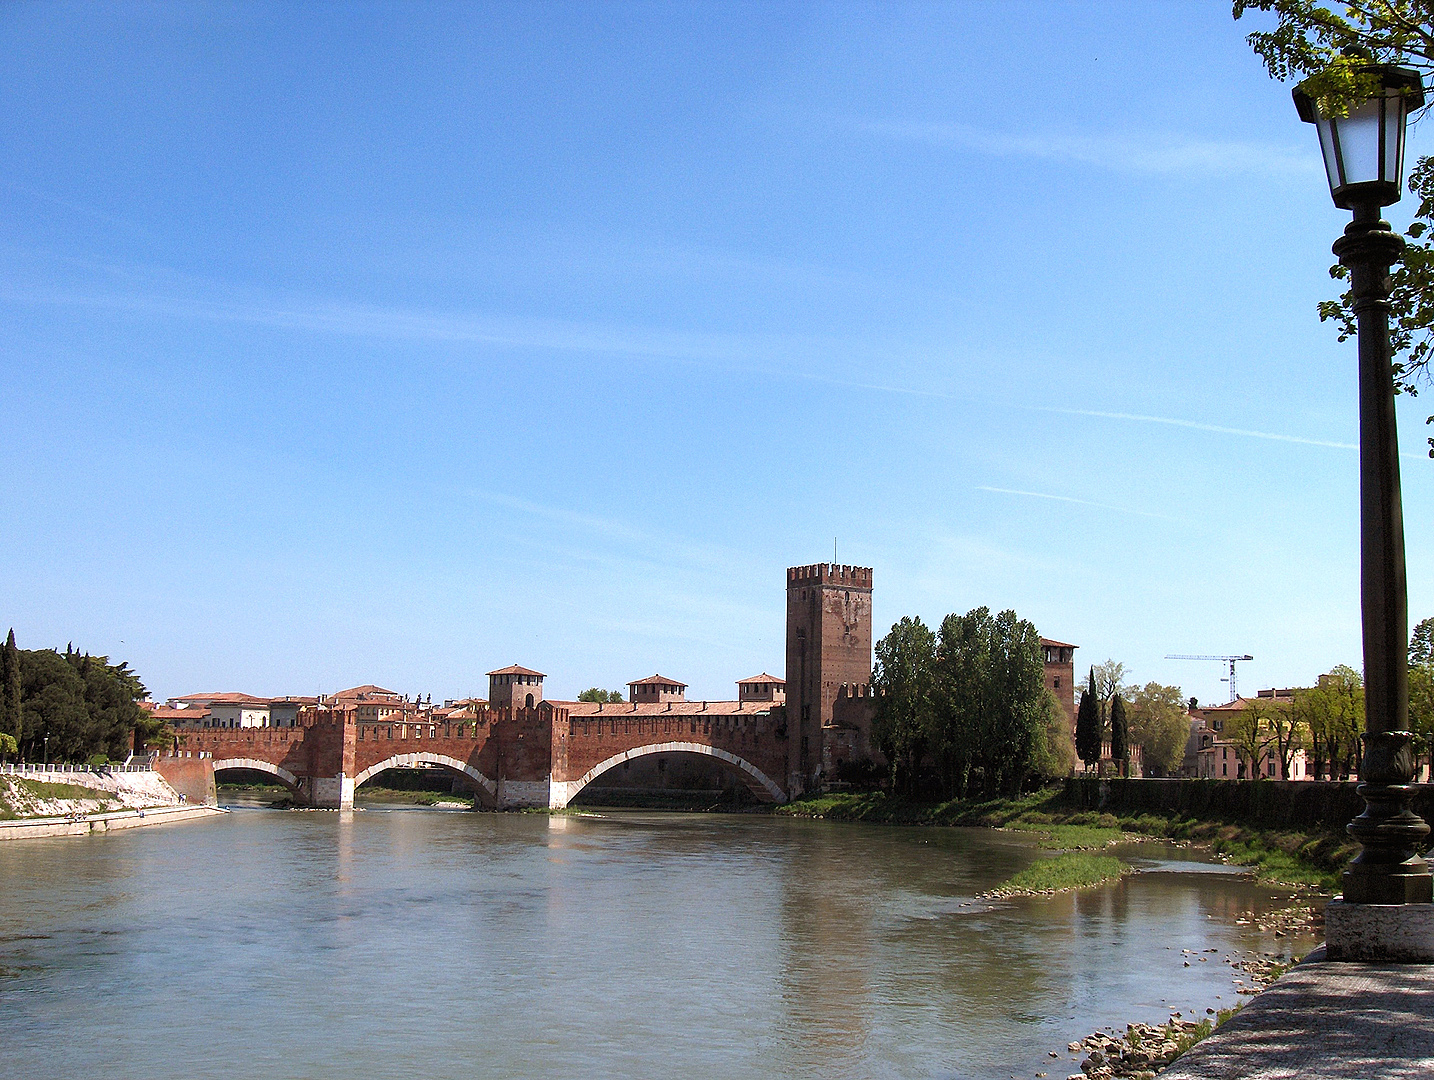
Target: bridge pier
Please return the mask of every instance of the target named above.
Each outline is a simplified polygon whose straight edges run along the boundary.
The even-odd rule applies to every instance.
[[[315,777],[310,780],[308,798],[309,805],[315,808],[347,810],[353,810],[355,785],[354,777],[341,772],[335,777]]]

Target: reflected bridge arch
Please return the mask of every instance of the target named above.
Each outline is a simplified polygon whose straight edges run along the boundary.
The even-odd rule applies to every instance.
[[[616,753],[594,766],[576,780],[551,783],[550,804],[552,808],[565,808],[581,791],[604,773],[626,762],[651,755],[687,753],[716,759],[731,767],[742,782],[760,801],[782,803],[788,802],[786,794],[771,778],[753,764],[738,755],[706,744],[682,741],[651,744]]]
[[[447,755],[428,752],[415,752],[391,756],[364,769],[355,775],[352,786],[356,789],[385,770],[397,768],[411,768],[428,765],[436,765],[461,774],[473,780],[481,791],[480,798],[490,807],[496,803],[497,783],[466,762]]]

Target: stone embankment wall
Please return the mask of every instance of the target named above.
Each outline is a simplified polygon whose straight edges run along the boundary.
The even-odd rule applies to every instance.
[[[212,759],[193,757],[162,757],[155,762],[154,769],[174,791],[183,797],[187,804],[217,806],[217,791]]]
[[[1071,807],[1120,814],[1159,813],[1213,820],[1230,820],[1260,828],[1278,829],[1341,828],[1364,810],[1364,802],[1357,792],[1357,782],[1202,779],[1103,779],[1070,776],[1065,782],[1065,799]],[[1434,785],[1417,785],[1413,809],[1427,820],[1434,820]]]

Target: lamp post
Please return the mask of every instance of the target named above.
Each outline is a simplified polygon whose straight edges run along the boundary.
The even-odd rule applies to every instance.
[[[1408,721],[1406,572],[1389,317],[1390,267],[1401,258],[1405,241],[1380,218],[1380,209],[1400,200],[1406,116],[1425,102],[1420,74],[1410,69],[1381,64],[1364,70],[1379,83],[1375,96],[1349,107],[1346,116],[1325,115],[1317,102],[1297,88],[1293,96],[1301,119],[1316,125],[1333,199],[1337,206],[1353,212],[1353,220],[1332,247],[1341,264],[1348,268],[1357,323],[1360,444],[1361,604],[1367,718],[1359,790],[1367,806],[1346,829],[1363,847],[1343,873],[1343,901],[1355,905],[1430,904],[1434,899],[1434,878],[1420,852],[1431,829],[1411,808],[1414,759]]]

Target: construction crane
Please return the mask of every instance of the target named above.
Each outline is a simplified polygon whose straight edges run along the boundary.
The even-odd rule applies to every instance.
[[[1234,703],[1238,698],[1236,679],[1236,662],[1252,660],[1253,656],[1248,654],[1242,655],[1197,655],[1171,654],[1164,658],[1169,659],[1211,661],[1219,661],[1228,663],[1229,669],[1228,678],[1222,678],[1221,682],[1228,682],[1230,691],[1230,703]]]

